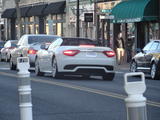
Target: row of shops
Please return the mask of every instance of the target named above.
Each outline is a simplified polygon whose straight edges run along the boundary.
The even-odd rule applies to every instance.
[[[86,37],[98,40],[100,44],[105,46],[109,46],[115,49],[115,42],[119,33],[122,32],[123,37],[125,41],[126,49],[129,49],[130,47],[127,48],[128,43],[132,41],[134,48],[142,48],[145,44],[149,42],[150,39],[160,39],[160,29],[159,20],[160,22],[159,13],[159,8],[160,4],[158,0],[122,0],[124,1],[118,0],[96,0],[96,2],[91,0],[80,0],[79,9],[80,16],[79,17],[79,25],[80,37]],[[22,34],[52,34],[62,36],[69,36],[76,37],[76,22],[77,14],[76,16],[77,4],[77,0],[66,0],[66,1],[47,3],[43,2],[43,3],[21,6],[20,5],[22,28]],[[17,39],[17,19],[16,8],[12,8],[4,10],[1,17],[5,19],[4,29],[5,28],[4,36],[5,40],[12,39]],[[93,20],[89,22],[85,21],[85,13],[92,13],[93,17],[92,18]]]
[[[22,6],[20,8],[21,22],[22,26],[21,33],[24,34],[53,34],[61,36],[63,36],[63,30],[65,22],[65,13],[66,3],[65,1],[61,1],[63,2],[51,3],[50,4],[44,3],[34,5]],[[17,39],[18,23],[16,11],[16,8],[9,8],[11,9],[6,9],[2,14],[2,18],[5,18],[5,35],[6,39]]]

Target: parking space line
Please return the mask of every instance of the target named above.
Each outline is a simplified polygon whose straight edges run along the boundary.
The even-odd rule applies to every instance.
[[[65,83],[52,81],[36,78],[31,78],[32,81],[42,83],[53,85],[59,86],[67,88],[69,88],[82,91],[92,93],[101,95],[114,98],[124,100],[127,96],[120,94],[112,92],[100,90],[86,87],[76,85]],[[153,101],[147,100],[147,104],[150,106],[152,106],[160,108],[160,104],[159,102],[155,102]],[[17,79],[17,75],[9,73],[1,72],[0,73],[0,74],[12,77],[16,77]]]

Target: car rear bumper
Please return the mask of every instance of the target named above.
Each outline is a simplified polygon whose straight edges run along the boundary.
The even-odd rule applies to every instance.
[[[68,65],[64,66],[65,71],[66,70],[70,70],[79,69],[77,68],[82,69],[84,68],[85,69],[89,68],[92,69],[104,69],[106,71],[113,71],[114,69],[114,67],[113,66],[105,65],[107,66],[103,65],[75,65],[71,64],[73,65]]]
[[[114,73],[114,70],[108,70],[104,67],[86,67],[80,66],[82,67],[76,67],[75,69],[69,70],[65,70],[62,72],[68,74],[83,75],[87,75],[85,74],[90,75],[106,75],[108,73]]]
[[[112,65],[104,65],[100,64],[102,65],[87,64],[66,64],[66,65],[62,67],[62,65],[61,63],[61,67],[58,67],[58,71],[60,72],[64,72],[70,74],[68,73],[74,74],[72,73],[77,74],[83,74],[98,75],[103,75],[107,73],[114,73],[114,67],[116,66]]]

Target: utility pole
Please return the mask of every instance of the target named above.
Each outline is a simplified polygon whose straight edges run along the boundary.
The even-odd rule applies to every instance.
[[[17,35],[17,39],[19,40],[22,34],[22,29],[21,16],[19,4],[20,0],[15,0],[16,7],[17,19],[18,24]]]
[[[94,0],[94,18],[95,32],[95,38],[98,42],[100,45],[99,37],[99,33],[100,35],[99,30],[99,16],[97,12],[97,0]]]
[[[77,0],[77,12],[76,16],[77,14],[76,27],[76,36],[79,37],[80,36],[79,33],[79,0]]]

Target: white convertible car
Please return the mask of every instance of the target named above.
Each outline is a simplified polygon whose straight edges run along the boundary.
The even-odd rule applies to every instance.
[[[83,77],[88,77],[91,75],[95,75],[102,76],[104,80],[113,80],[114,76],[114,68],[116,64],[116,58],[115,53],[112,49],[108,47],[104,47],[96,46],[95,42],[90,39],[84,38],[60,38],[58,39],[52,43],[51,43],[49,47],[46,47],[46,45],[42,45],[40,50],[37,53],[37,54],[35,62],[35,71],[36,75],[42,75],[45,73],[52,73],[52,76],[56,78],[61,77],[61,76],[70,74],[83,75]]]

